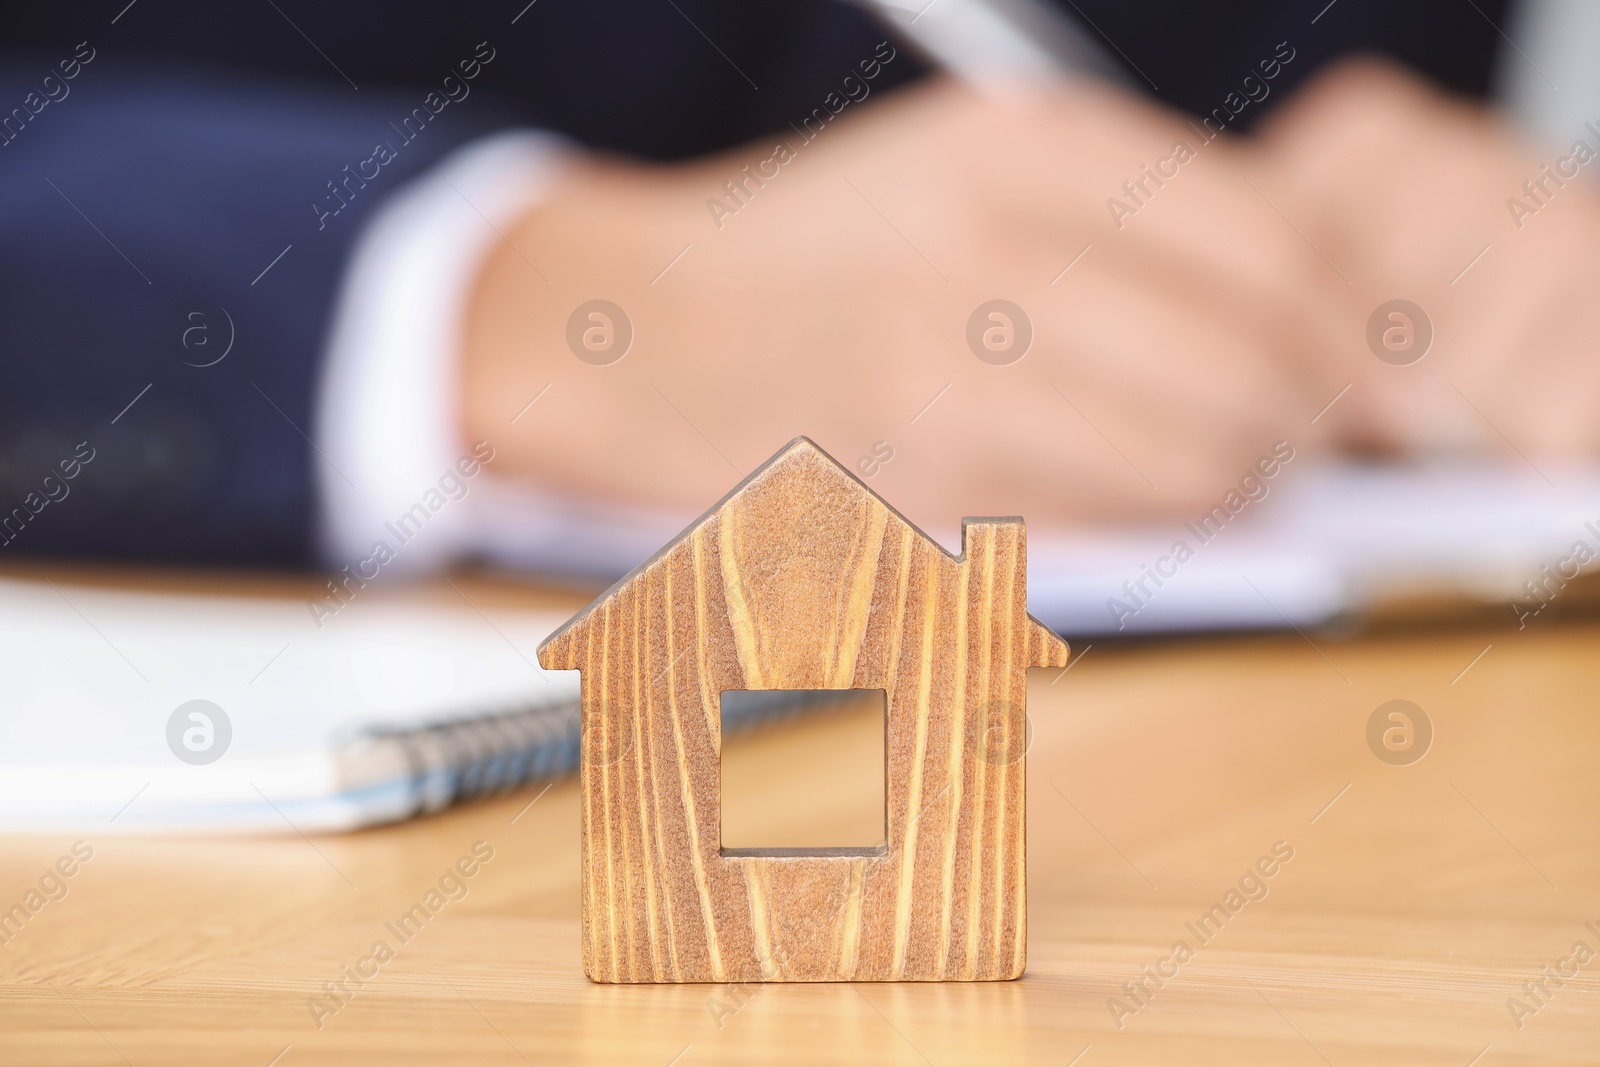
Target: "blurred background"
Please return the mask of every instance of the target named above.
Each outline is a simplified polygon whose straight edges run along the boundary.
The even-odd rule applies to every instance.
[[[308,827],[390,820],[572,766],[574,682],[539,672],[531,651],[566,609],[479,605],[448,577],[476,567],[504,587],[592,593],[636,566],[796,435],[805,435],[953,552],[962,515],[1019,514],[1030,520],[1030,610],[1079,645],[1193,632],[1331,629],[1464,620],[1517,632],[1587,608],[1600,535],[1600,376],[1587,309],[1600,264],[1600,205],[1589,166],[1600,152],[1600,14],[1572,0],[1117,5],[1093,0],[599,3],[242,5],[120,0],[8,7],[0,16],[0,624],[10,685],[0,717],[9,825],[68,823],[154,782],[129,824],[282,825],[241,764],[281,777],[275,799]],[[94,740],[64,757],[51,734],[65,720]],[[445,601],[395,604],[394,596],[444,586]]]

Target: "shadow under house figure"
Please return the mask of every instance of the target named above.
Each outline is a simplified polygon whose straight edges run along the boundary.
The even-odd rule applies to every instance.
[[[544,668],[582,670],[582,925],[584,972],[599,982],[956,981],[1012,979],[1025,969],[1025,708],[1027,667],[1065,667],[1068,645],[1025,611],[1025,532],[1020,518],[964,519],[962,558],[953,558],[807,438],[788,444],[686,531],[549,638],[538,651]],[[886,844],[856,849],[723,849],[720,840],[721,694],[726,690],[883,690],[886,700]]]

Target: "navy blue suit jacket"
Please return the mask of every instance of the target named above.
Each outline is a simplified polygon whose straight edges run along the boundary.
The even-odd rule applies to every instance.
[[[238,5],[185,0],[99,1],[9,6],[0,17],[0,561],[6,553],[291,566],[314,560],[311,416],[318,363],[341,273],[356,234],[383,196],[463,142],[507,124],[538,125],[591,145],[650,159],[680,158],[734,145],[803,117],[887,34],[858,8],[828,0],[757,4],[719,0],[509,0],[491,5],[254,3]],[[1479,0],[1484,13],[1444,0],[1384,5],[1347,0],[1310,25],[1314,5],[1076,2],[1071,9],[1152,92],[1177,106],[1206,112],[1283,39],[1300,53],[1281,91],[1340,53],[1362,48],[1390,53],[1463,92],[1484,91],[1504,3]],[[395,146],[394,158],[364,187],[343,183],[381,141]],[[907,50],[876,88],[920,78],[927,70]]]

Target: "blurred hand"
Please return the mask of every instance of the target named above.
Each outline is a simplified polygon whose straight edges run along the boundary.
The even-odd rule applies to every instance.
[[[1061,522],[1143,515],[1181,515],[1214,504],[1276,440],[1313,448],[1311,418],[1332,394],[1315,368],[1329,359],[1334,335],[1320,292],[1338,277],[1247,181],[1246,151],[1219,141],[1205,145],[1191,125],[1108,89],[1083,88],[997,101],[945,83],[848,110],[811,142],[788,136],[794,155],[733,213],[710,210],[711,197],[732,208],[723,183],[773,156],[774,141],[687,166],[650,168],[587,157],[511,232],[482,274],[466,330],[466,430],[497,444],[497,468],[581,496],[702,509],[795,434],[809,435],[922,524],[952,524],[961,514],[1014,513]],[[582,362],[567,345],[568,319],[580,304],[601,297],[623,308],[635,334],[625,358],[604,367]],[[1020,305],[1032,326],[1031,348],[1010,366],[981,361],[967,343],[968,321],[980,304],[998,298]],[[1180,140],[1195,154],[1118,225],[1106,202],[1166,157]],[[549,393],[512,425],[511,419],[549,382]]]
[[[1347,342],[1322,369],[1328,396],[1350,381],[1356,383],[1327,419],[1347,436],[1410,451],[1472,448],[1539,457],[1593,457],[1600,443],[1600,376],[1589,304],[1600,273],[1600,197],[1592,190],[1596,161],[1559,189],[1540,170],[1568,153],[1541,158],[1488,112],[1447,98],[1399,69],[1367,61],[1347,64],[1328,73],[1275,116],[1262,138],[1262,188],[1350,280],[1330,288]],[[1380,363],[1364,342],[1368,318],[1379,305],[1396,297],[1417,303],[1431,320],[1434,338],[1428,355],[1411,366]],[[1507,200],[1535,206],[1523,183],[1544,179],[1553,194],[1518,226]]]

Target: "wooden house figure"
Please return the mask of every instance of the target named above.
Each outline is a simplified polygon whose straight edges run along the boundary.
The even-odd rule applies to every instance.
[[[693,525],[550,637],[538,651],[544,668],[582,671],[582,954],[586,975],[599,982],[998,980],[1017,978],[1025,968],[1025,681],[1027,667],[1067,665],[1067,644],[1025,612],[1025,525],[1017,518],[964,519],[962,557],[952,557],[807,438],[799,438],[782,449]],[[875,848],[735,850],[720,847],[720,706],[724,690],[884,690],[886,842]]]

